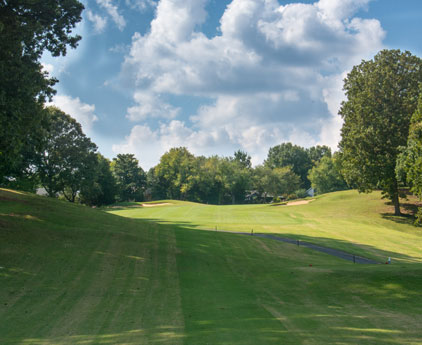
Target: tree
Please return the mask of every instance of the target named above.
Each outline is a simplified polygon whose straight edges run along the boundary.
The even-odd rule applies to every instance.
[[[40,1],[27,0],[15,1],[2,0],[0,4],[0,146],[0,178],[22,168],[21,151],[28,151],[32,141],[26,139],[36,133],[42,119],[44,101],[54,94],[53,86],[58,80],[48,78],[48,74],[42,70],[42,66],[39,61],[44,51],[49,51],[54,56],[65,55],[68,46],[75,48],[81,36],[70,36],[71,30],[81,19],[82,4],[76,0],[58,1],[60,0]]]
[[[246,168],[243,163],[233,159],[229,158],[223,158],[220,162],[219,166],[219,170],[221,178],[222,186],[229,195],[230,195],[232,204],[244,202],[246,193],[251,181],[251,177],[250,170]]]
[[[189,196],[190,189],[193,186],[192,173],[194,166],[194,157],[184,146],[179,148],[172,148],[160,158],[160,163],[154,168],[155,175],[160,189],[163,190],[167,198],[174,199],[181,199],[186,200]]]
[[[260,165],[262,166],[257,166],[254,170],[254,186],[259,193],[264,195],[264,200],[266,200],[267,195],[271,195],[274,197],[281,195],[287,196],[291,194],[299,188],[301,184],[301,180],[299,176],[293,172],[290,166],[279,168],[272,169],[264,165]]]
[[[309,188],[310,182],[307,177],[309,171],[312,167],[312,161],[308,154],[307,150],[302,147],[288,143],[283,143],[283,144],[275,146],[269,149],[268,156],[264,163],[267,166],[273,169],[283,167],[290,166],[295,174],[299,175],[302,182],[302,186],[305,188]]]
[[[339,145],[343,155],[343,174],[348,184],[355,183],[360,192],[369,192],[375,189],[381,189],[385,197],[389,198],[394,204],[396,215],[400,215],[399,192],[395,171],[396,161],[400,146],[405,146],[409,130],[410,119],[416,108],[419,90],[418,85],[422,79],[422,60],[408,52],[403,53],[398,50],[382,50],[372,60],[364,61],[359,65],[354,67],[344,80],[344,90],[348,99],[342,103],[339,113],[344,121],[341,132],[342,138]]]
[[[44,137],[43,150],[37,154],[35,161],[35,166],[41,182],[49,195],[53,197],[58,193],[62,193],[67,200],[74,202],[78,193],[84,185],[92,183],[94,176],[96,158],[95,153],[97,149],[96,145],[89,140],[82,131],[81,125],[74,119],[55,107],[49,107],[45,110],[48,115],[48,127],[46,136]]]
[[[234,160],[238,162],[245,168],[249,169],[252,167],[251,158],[247,153],[241,150],[239,150],[234,153]]]
[[[396,167],[396,173],[399,181],[407,182],[409,184],[411,192],[422,199],[422,85],[421,87],[418,104],[418,105],[416,110],[412,117],[407,144],[407,147],[403,147],[401,152],[398,157]],[[422,208],[419,209],[416,223],[421,224],[422,222]]]
[[[307,149],[308,155],[314,167],[323,157],[332,157],[331,150],[328,146],[324,145],[320,146],[321,145],[316,145],[318,146],[311,147]]]
[[[308,176],[313,188],[320,194],[343,190],[347,189],[348,187],[343,177],[340,172],[341,169],[339,164],[337,155],[335,154],[333,158],[326,156],[322,157],[320,161],[312,168]]]
[[[117,190],[119,201],[129,201],[133,200],[138,201],[143,201],[143,194],[146,184],[146,174],[140,166],[138,161],[133,154],[118,154],[116,159],[115,157],[111,164],[112,173],[116,181]]]
[[[94,169],[95,169],[92,182],[83,186],[81,190],[80,197],[81,202],[88,205],[93,206],[97,206],[108,205],[114,203],[117,191],[116,182],[111,170],[110,161],[103,156],[97,152],[96,157],[97,160]]]

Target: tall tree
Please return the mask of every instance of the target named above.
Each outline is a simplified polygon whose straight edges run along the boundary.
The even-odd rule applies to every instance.
[[[143,201],[143,194],[146,184],[146,174],[140,166],[138,161],[133,154],[118,154],[116,158],[114,158],[111,165],[113,174],[115,178],[118,192],[119,201],[129,201],[133,200],[138,201]]]
[[[418,106],[412,117],[407,144],[407,147],[403,148],[397,159],[396,171],[398,179],[404,182],[407,182],[410,187],[411,192],[419,197],[419,199],[422,199],[422,85],[419,97]],[[422,224],[422,208],[420,208],[418,212],[417,219],[418,224]]]
[[[84,185],[92,183],[96,159],[95,153],[97,149],[96,145],[89,140],[82,131],[81,125],[77,121],[55,107],[49,107],[45,110],[48,115],[48,127],[47,134],[44,138],[43,150],[38,153],[35,165],[42,184],[50,196],[56,196],[60,191],[69,201],[74,202],[78,193]]]
[[[395,171],[396,161],[400,146],[405,146],[408,137],[410,120],[416,108],[419,90],[418,85],[422,80],[422,60],[408,52],[403,53],[398,50],[382,50],[372,60],[364,61],[359,65],[354,67],[344,80],[344,90],[348,99],[342,103],[339,113],[344,121],[341,132],[342,136],[339,146],[343,156],[343,172],[347,182],[355,184],[360,192],[369,192],[375,189],[381,189],[385,197],[389,198],[394,204],[396,215],[400,215],[399,192]]]
[[[71,30],[81,19],[82,4],[76,0],[63,1],[59,0],[40,1],[26,0],[14,1],[2,0],[0,4],[0,178],[22,167],[21,150],[28,151],[27,146],[34,143],[26,139],[37,132],[42,117],[44,101],[54,94],[53,86],[57,80],[48,78],[48,74],[42,70],[42,66],[39,61],[44,51],[48,51],[54,56],[65,55],[68,46],[75,48],[81,36],[70,36]]]
[[[295,174],[299,175],[301,179],[303,188],[309,188],[310,182],[307,177],[309,171],[312,167],[312,161],[308,154],[307,150],[302,147],[288,143],[283,143],[269,149],[268,155],[265,161],[265,165],[271,168],[278,168],[290,166]]]

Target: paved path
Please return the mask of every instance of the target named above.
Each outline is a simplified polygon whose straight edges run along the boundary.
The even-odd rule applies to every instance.
[[[379,264],[379,262],[366,258],[336,249],[326,247],[318,245],[308,242],[300,240],[296,240],[288,238],[285,238],[269,234],[259,233],[254,233],[253,236],[271,239],[288,243],[305,247],[312,249],[331,255],[360,264]],[[251,236],[251,233],[241,232],[236,232],[220,230],[219,231],[232,233],[237,234],[247,235]]]

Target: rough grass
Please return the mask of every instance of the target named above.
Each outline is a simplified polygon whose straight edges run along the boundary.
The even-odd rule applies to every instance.
[[[396,244],[403,261],[392,265],[357,265],[308,249],[266,239],[197,229],[218,224],[240,229],[242,224],[275,232],[277,221],[283,227],[290,223],[290,234],[298,234],[297,225],[315,240],[321,237],[311,233],[312,214],[319,212],[305,209],[325,202],[328,213],[320,216],[315,222],[335,222],[335,216],[346,224],[354,219],[356,228],[365,223],[369,230],[375,224],[389,224],[384,231],[402,234],[419,238],[415,230],[382,217],[360,205],[365,199],[355,202],[357,195],[331,195],[306,205],[288,208],[264,206],[254,207],[217,207],[180,203],[170,206],[147,208],[111,209],[118,213],[145,212],[142,219],[131,219],[68,203],[0,189],[0,344],[306,344],[422,344],[421,315],[422,302],[420,297],[422,270],[418,257],[410,250],[406,253],[404,244]],[[340,207],[344,197],[359,213],[354,218]],[[360,234],[361,245],[368,245],[376,254],[384,250],[370,244]],[[374,197],[373,204],[382,209],[385,205]],[[347,240],[332,239],[332,243],[343,243],[350,246]],[[332,207],[337,204],[338,212],[328,211]]]

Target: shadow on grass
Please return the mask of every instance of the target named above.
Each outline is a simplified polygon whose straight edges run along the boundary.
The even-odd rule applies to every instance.
[[[306,343],[393,344],[416,343],[422,340],[421,330],[417,327],[421,303],[418,295],[422,287],[420,265],[409,264],[402,271],[391,267],[342,265],[338,259],[330,257],[307,249],[256,237],[213,231],[198,231],[198,225],[187,221],[181,222],[159,221],[152,219],[129,219],[95,210],[36,198],[30,207],[13,212],[13,206],[0,207],[0,219],[5,223],[0,229],[0,318],[0,344],[129,344],[299,344]],[[300,235],[299,239],[341,249],[355,247],[348,242]],[[360,250],[386,256],[395,256],[369,246],[359,246]],[[32,215],[26,218],[10,215],[15,214]],[[297,234],[282,234],[287,237],[298,238]],[[309,262],[317,263],[317,267],[308,267]]]

